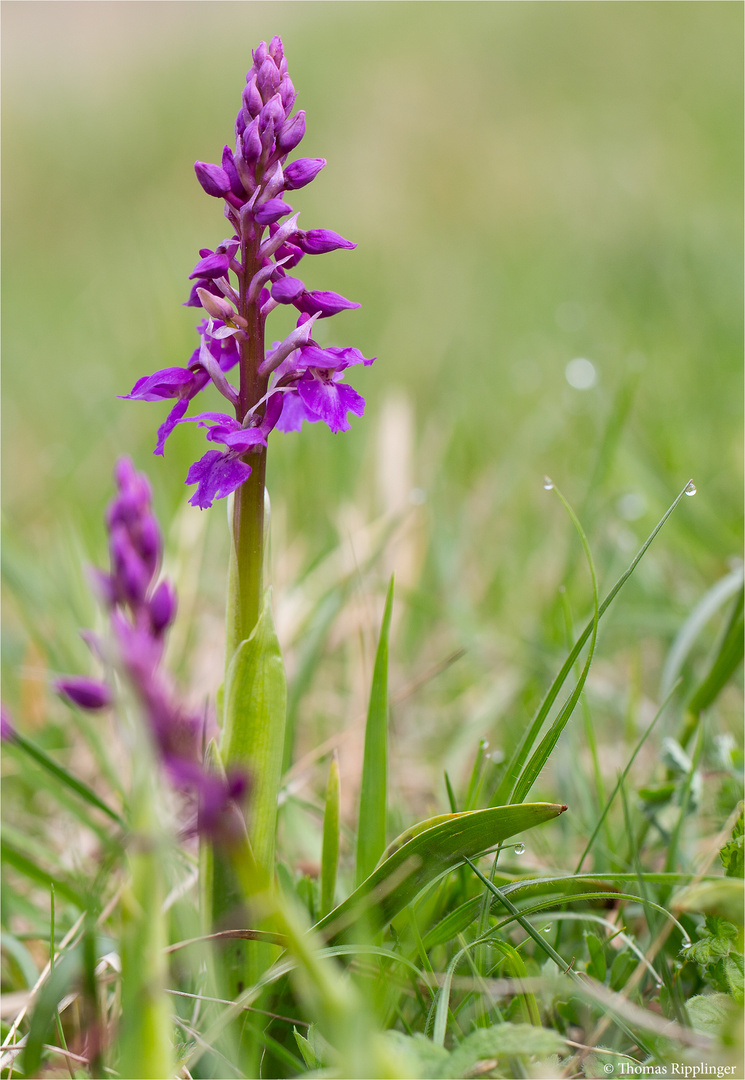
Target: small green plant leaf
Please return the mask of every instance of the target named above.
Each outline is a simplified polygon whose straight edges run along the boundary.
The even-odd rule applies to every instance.
[[[743,879],[745,875],[743,844],[744,838],[743,806],[741,803],[739,815],[732,830],[731,837],[720,851],[720,859],[725,870],[725,876]]]
[[[602,942],[597,935],[589,931],[585,931],[584,935],[586,944],[590,957],[587,970],[590,975],[601,983],[605,981],[607,970],[607,966],[604,947]]]
[[[251,785],[247,811],[247,821],[251,845],[258,864],[271,872],[274,862],[278,794],[280,785],[286,709],[286,684],[284,667],[271,613],[271,598],[267,591],[259,619],[249,638],[240,643],[230,664],[225,683],[224,724],[220,750],[225,769],[241,767],[248,771]]]
[[[390,626],[392,612],[394,580],[391,578],[386,600],[375,663],[367,718],[361,788],[356,857],[356,882],[359,886],[371,873],[385,847],[387,802],[388,655]]]
[[[482,1028],[472,1032],[452,1051],[443,1076],[447,1078],[460,1078],[473,1071],[477,1062],[506,1056],[515,1057],[546,1057],[551,1054],[566,1052],[564,1040],[557,1032],[529,1024],[501,1023],[488,1028]]]
[[[405,1061],[406,1074],[414,1076],[420,1080],[429,1080],[442,1077],[448,1065],[450,1057],[449,1051],[433,1042],[421,1033],[410,1035],[394,1030],[388,1030],[384,1036],[385,1041],[393,1050],[397,1059]]]
[[[367,933],[375,932],[384,926],[424,888],[461,863],[465,856],[475,857],[494,848],[508,838],[559,816],[568,808],[560,804],[536,803],[494,807],[452,815],[440,815],[415,827],[415,834],[395,849],[345,901],[321,920],[316,927],[332,942],[355,939],[355,925],[363,919]]]
[[[686,1008],[693,1027],[697,1030],[716,1036],[721,1035],[723,1031],[732,1020],[736,1009],[735,1003],[729,995],[724,993],[717,993],[709,995],[696,995],[687,1002]]]

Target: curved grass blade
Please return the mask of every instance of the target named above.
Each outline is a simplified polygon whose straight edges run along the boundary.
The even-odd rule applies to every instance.
[[[524,800],[551,754],[578,701],[585,684],[593,658],[596,643],[599,618],[599,601],[597,579],[594,563],[585,532],[571,507],[559,489],[554,486],[554,490],[569,515],[581,541],[587,561],[592,581],[593,601],[593,615],[589,649],[583,669],[573,691],[522,772],[509,802],[520,802]]]
[[[389,585],[375,662],[366,727],[356,854],[356,882],[359,886],[371,874],[385,847],[387,800],[388,657],[394,582],[393,576]]]
[[[356,924],[363,921],[367,935],[383,927],[425,887],[461,863],[465,855],[475,857],[495,847],[509,837],[557,817],[567,809],[566,805],[542,803],[494,807],[431,819],[405,834],[387,850],[391,853],[344,902],[317,923],[316,928],[331,942],[354,939]]]
[[[561,689],[574,664],[592,632],[596,621],[593,617],[588,623],[579,637],[549,689],[538,710],[529,728],[515,750],[490,805],[507,802],[526,760]],[[598,614],[598,622],[600,620],[620,590],[631,576],[648,549],[685,494],[688,484],[681,491],[654,528],[632,561],[599,605]]]

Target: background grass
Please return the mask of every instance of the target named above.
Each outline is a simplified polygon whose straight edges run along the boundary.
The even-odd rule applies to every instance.
[[[64,720],[61,706],[45,697],[47,672],[85,662],[73,634],[93,618],[78,568],[81,554],[103,560],[102,518],[115,456],[128,452],[152,478],[185,611],[198,614],[175,659],[193,696],[213,693],[219,681],[225,542],[223,510],[183,512],[187,465],[204,451],[197,431],[177,430],[163,459],[150,457],[163,407],[116,400],[141,374],[185,362],[195,345],[195,312],[181,307],[197,251],[225,235],[219,204],[203,195],[193,176],[193,160],[216,160],[230,134],[252,45],[279,32],[309,121],[302,153],[329,159],[318,180],[292,200],[304,227],[330,227],[358,242],[358,249],[303,263],[308,285],[337,290],[363,304],[323,327],[322,341],[356,345],[379,360],[352,380],[367,399],[367,415],[342,437],[316,427],[272,439],[269,470],[279,633],[296,677],[319,595],[346,570],[353,574],[350,601],[323,648],[324,662],[299,712],[301,752],[363,713],[384,581],[395,568],[398,582],[390,683],[394,697],[393,789],[405,816],[445,806],[442,763],[464,784],[480,736],[509,752],[563,655],[566,628],[556,589],[564,583],[578,624],[590,611],[589,583],[568,521],[541,487],[544,472],[554,478],[583,518],[605,592],[690,475],[699,495],[681,506],[608,619],[587,690],[609,776],[624,761],[639,724],[650,718],[665,650],[695,603],[741,552],[742,134],[742,7],[732,3],[16,3],[3,5],[4,473],[7,578],[27,603],[6,605],[5,695],[19,715]],[[579,718],[561,741],[554,771],[533,793],[575,804],[560,826],[581,832],[589,762]],[[407,521],[369,574],[364,561],[376,544],[366,525],[405,511]],[[341,776],[349,813],[362,740],[349,736]],[[592,361],[598,381],[587,391],[569,385],[565,366],[579,356]],[[414,693],[406,689],[460,647],[467,655]],[[735,693],[721,707],[717,731],[738,731]],[[290,833],[300,858],[318,845],[298,819]],[[692,671],[704,661],[718,627],[711,623],[691,656]]]

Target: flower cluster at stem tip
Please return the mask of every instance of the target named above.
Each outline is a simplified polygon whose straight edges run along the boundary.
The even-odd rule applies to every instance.
[[[161,667],[167,631],[176,615],[176,595],[168,580],[157,581],[163,546],[160,529],[151,507],[151,489],[146,476],[136,471],[128,457],[118,460],[115,470],[118,493],[107,510],[106,521],[109,534],[110,572],[93,570],[94,587],[108,608],[116,653],[110,658],[102,641],[88,631],[83,635],[94,653],[105,662],[111,659],[121,671],[146,721],[152,742],[171,785],[196,801],[198,831],[227,838],[235,827],[234,800],[240,800],[247,791],[247,776],[238,772],[223,776],[208,771],[203,764],[203,725],[201,717],[185,709],[177,700]],[[115,700],[108,682],[75,675],[57,679],[54,688],[72,703],[85,710],[93,711],[107,708]]]
[[[348,366],[373,363],[354,347],[322,347],[311,338],[316,321],[360,305],[334,292],[309,290],[301,279],[289,273],[304,257],[357,246],[329,229],[301,230],[285,195],[310,183],[327,162],[321,158],[287,159],[305,135],[305,111],[292,112],[296,96],[279,36],[261,43],[254,52],[235,125],[235,150],[225,145],[220,165],[195,162],[196,177],[207,194],[224,200],[226,217],[234,231],[213,250],[204,248],[190,277],[194,284],[185,306],[201,307],[207,316],[197,327],[201,342],[186,367],[168,367],[138,380],[126,398],[150,401],[176,399],[159,431],[155,454],[163,454],[165,441],[178,423],[193,421],[205,429],[208,442],[221,444],[225,450],[211,449],[190,468],[186,482],[199,485],[189,502],[204,509],[234,491],[251,473],[250,457],[265,450],[271,430],[298,431],[304,422],[325,422],[333,433],[349,429],[348,413],[362,416],[365,400],[342,379]],[[284,339],[264,348],[265,319],[279,305],[293,305],[299,313],[295,329]],[[211,382],[231,405],[233,414],[211,412],[185,417],[190,401]],[[240,378],[237,390],[225,374],[238,365]]]

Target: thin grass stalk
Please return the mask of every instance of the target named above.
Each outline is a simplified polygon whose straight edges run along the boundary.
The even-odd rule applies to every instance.
[[[499,805],[508,801],[529,753],[569,673],[592,632],[595,622],[594,617],[586,625],[544,698],[531,724],[513,753],[498,787],[489,805]],[[598,621],[602,617],[620,590],[631,576],[648,549],[685,494],[690,482],[683,488],[649,535],[627,568],[614,585],[600,604],[598,612]]]

